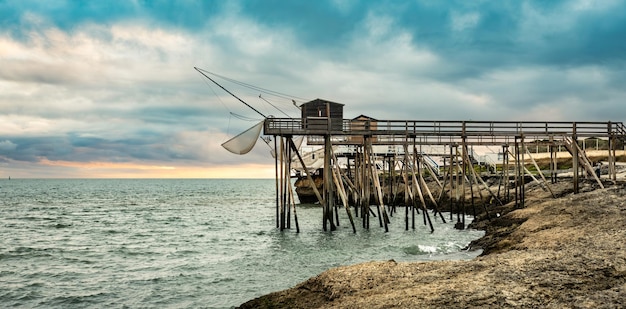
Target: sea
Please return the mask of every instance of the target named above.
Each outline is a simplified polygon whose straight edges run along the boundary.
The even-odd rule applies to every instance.
[[[363,229],[357,220],[357,233],[353,232],[344,208],[340,208],[340,226],[333,232],[323,232],[321,207],[314,205],[296,205],[300,233],[296,232],[294,220],[290,229],[281,231],[276,227],[275,180],[269,179],[0,179],[0,305],[4,308],[231,308],[267,293],[289,288],[330,268],[370,261],[391,260],[404,261],[454,260],[471,259],[481,252],[462,250],[469,242],[482,236],[482,230],[454,230],[455,221],[444,223],[438,218],[434,219],[434,233],[418,215],[415,229],[405,230],[404,207],[392,215],[388,233],[380,227],[376,218],[372,218],[369,230]]]

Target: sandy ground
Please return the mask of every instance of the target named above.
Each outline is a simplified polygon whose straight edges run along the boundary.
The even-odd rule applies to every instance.
[[[485,216],[478,216],[472,226],[487,231],[484,237],[472,243],[471,248],[484,248],[483,254],[471,261],[408,262],[378,261],[331,269],[290,289],[273,293],[247,302],[240,308],[439,308],[446,307],[469,308],[497,308],[506,307],[539,308],[625,308],[626,302],[626,183],[605,182],[606,189],[598,189],[597,184],[586,180],[581,186],[581,193],[575,195],[571,193],[572,182],[562,182],[552,187],[559,197],[555,199],[537,186],[528,188],[525,209],[513,209],[512,204],[490,209],[502,215],[489,221]]]

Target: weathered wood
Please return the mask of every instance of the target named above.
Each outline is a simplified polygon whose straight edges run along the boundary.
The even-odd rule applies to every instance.
[[[292,203],[291,204],[293,208],[294,219],[296,227],[296,233],[299,233],[300,231],[298,219],[296,209],[296,205],[293,193],[294,189],[293,191],[292,185],[290,181],[288,181],[289,194],[290,194],[291,201]]]
[[[379,205],[378,204],[379,214],[379,220],[381,223],[381,227],[385,227],[385,232],[389,231],[388,227],[389,219],[386,210],[384,206],[382,192],[378,176],[376,169],[375,164],[371,164],[372,179],[376,190],[375,192],[377,196]],[[370,150],[371,152],[371,147]]]
[[[427,184],[422,174],[423,173],[419,173],[419,178],[420,182],[425,189],[426,192],[430,199],[433,203],[433,207],[435,212],[435,217],[437,213],[439,213],[441,220],[442,218],[443,223],[447,223],[441,211],[439,210],[437,201],[435,199],[432,194],[430,189]],[[420,154],[420,165],[423,161],[423,158]],[[427,164],[422,164],[423,167]],[[433,177],[437,177],[434,174]]]
[[[583,169],[594,178],[601,188],[605,188],[601,181],[596,175],[594,170],[585,153],[578,145],[577,141],[572,138],[565,138],[566,144],[565,142],[566,147],[572,156],[573,164],[572,169],[576,169],[574,172],[574,181],[576,182],[575,189],[575,193],[578,193],[578,184],[577,186],[578,178],[578,174],[579,164],[582,165]]]
[[[276,228],[280,228],[280,203],[279,198],[280,194],[279,189],[279,174],[278,159],[279,153],[278,155],[279,150],[277,147],[276,135],[274,135],[274,150],[275,172],[275,191],[276,197],[275,195],[276,211]]]
[[[580,148],[577,143],[574,143],[574,147],[578,148],[577,149],[577,153],[578,153],[584,169],[593,177],[602,189],[604,189],[604,186],[600,179],[599,179],[594,171],[591,163],[586,155],[585,151]]]
[[[526,151],[531,160],[531,161],[537,170],[539,174],[543,181],[542,187],[544,184],[545,186],[550,192],[553,198],[556,198],[556,196],[553,191],[542,172],[540,168],[531,154],[528,150],[526,147]]]
[[[472,167],[471,170],[475,180],[480,180],[480,181],[483,186],[498,203],[498,204],[502,206],[503,204],[496,194],[495,194],[479,175],[478,176],[476,172]],[[467,159],[469,162],[469,157]]]
[[[281,195],[280,199],[281,203],[280,208],[280,231],[284,230],[285,226],[284,199],[284,154],[284,139],[285,138],[281,137],[280,142],[280,149],[279,153],[280,157],[280,195]]]
[[[330,231],[336,230],[336,226],[333,218],[334,194],[334,190],[332,182],[331,163],[331,156],[332,144],[331,140],[330,135],[325,135],[324,138],[325,142],[324,149],[324,171],[323,169],[324,177],[324,195],[323,216],[324,217],[323,224],[324,231],[326,231],[327,222],[329,225]]]
[[[404,156],[403,171],[402,175],[405,187],[405,226],[406,224],[405,230],[409,231],[409,208],[413,206],[413,200],[414,200],[411,188],[408,181],[408,163],[407,165],[408,158],[408,154],[406,144],[404,150]],[[409,201],[410,198],[410,203]]]
[[[285,189],[287,193],[286,196],[286,217],[287,221],[286,225],[287,229],[291,229],[291,205],[295,203],[293,200],[293,193],[291,189],[291,184],[290,177],[291,167],[292,155],[291,148],[286,145],[286,163],[284,179],[285,181]],[[287,139],[292,141],[292,137],[288,135]]]
[[[339,226],[338,197],[347,199],[350,193],[361,208],[365,226],[369,227],[369,215],[377,216],[370,204],[370,196],[377,198],[379,222],[388,222],[388,212],[393,215],[398,186],[394,183],[405,179],[405,205],[410,198],[413,203],[412,212],[418,211],[418,196],[425,209],[425,193],[432,201],[437,213],[440,203],[448,185],[451,211],[456,205],[457,219],[466,212],[466,181],[474,203],[474,184],[478,187],[477,193],[482,197],[481,183],[501,205],[500,190],[506,176],[506,199],[510,197],[508,181],[510,176],[509,155],[515,156],[515,190],[516,206],[523,206],[525,201],[525,174],[529,175],[553,195],[552,189],[524,142],[526,138],[538,141],[550,140],[551,180],[555,183],[557,175],[557,159],[554,152],[557,146],[566,145],[572,154],[574,191],[578,192],[580,172],[585,172],[595,179],[601,188],[605,186],[593,169],[592,163],[575,141],[580,137],[609,137],[608,172],[608,179],[616,180],[615,157],[617,138],[623,138],[625,134],[622,123],[568,122],[487,122],[465,121],[455,122],[379,121],[358,127],[334,125],[343,124],[341,120],[316,129],[303,126],[302,120],[270,118],[264,122],[264,134],[274,136],[276,179],[275,183],[276,199],[276,226],[282,229],[291,227],[291,211],[297,217],[290,178],[292,158],[292,134],[324,136],[324,148],[329,151],[335,143],[355,145],[353,138],[334,138],[338,136],[363,136],[362,148],[363,155],[354,159],[354,183],[350,185],[351,176],[342,175],[341,169],[330,168],[328,152],[325,153],[324,193],[315,193],[324,210],[324,225],[330,222],[332,231],[334,222]],[[515,139],[515,152],[503,151],[503,167],[498,187],[498,193],[494,194],[481,177],[477,176],[467,149],[468,145],[492,145],[501,144],[504,150]],[[408,183],[409,164],[408,158],[401,170],[401,178],[396,175],[396,157],[388,156],[381,158],[388,161],[389,176],[383,184],[378,175],[372,145],[408,145],[410,137],[413,144],[412,185]],[[446,168],[444,160],[444,179],[440,182],[432,166],[424,163],[424,157],[420,156],[416,147],[418,145],[445,145],[450,147],[450,165]],[[422,175],[422,168],[431,175],[441,190],[436,200]],[[541,181],[526,168],[526,154],[539,173]],[[458,143],[462,144],[464,156],[458,157]],[[384,194],[383,185],[389,185],[388,196]],[[319,138],[310,145],[322,145]],[[307,170],[306,174],[310,183],[314,184]],[[281,146],[277,145],[277,136],[281,137]],[[554,143],[554,137],[558,138],[560,142]],[[456,147],[456,156],[451,152]],[[350,174],[350,159],[347,160]],[[561,144],[561,140],[572,140]],[[314,193],[318,187],[312,185]],[[303,159],[299,157],[300,162],[304,166]],[[419,157],[419,163],[414,162]]]
[[[334,182],[343,204],[345,208],[351,224],[354,233],[356,233],[356,229],[354,221],[354,219],[350,210],[348,201],[347,196],[345,192],[344,187],[341,181],[341,177],[337,174],[340,174],[339,167],[335,165],[335,167],[333,170],[333,176]]]
[[[413,186],[419,197],[421,202],[421,206],[424,214],[423,215],[425,219],[425,220],[430,227],[431,231],[431,233],[434,232],[434,228],[428,212],[425,205],[426,204],[421,190],[420,185],[416,177],[416,172],[415,167],[416,163],[415,152],[413,158],[413,163],[411,166],[412,176]]]
[[[449,201],[450,217],[450,221],[454,220],[453,219],[453,197],[454,191],[453,193],[455,183],[453,180],[453,174],[455,167],[456,155],[456,151],[453,158],[453,146],[455,145],[450,145],[450,154],[449,175],[449,186],[450,184],[449,193]],[[458,174],[457,177],[458,179]]]
[[[504,144],[506,145],[503,145],[503,159],[505,162],[505,172],[506,178],[505,176],[506,181],[505,188],[506,199],[505,199],[507,202],[510,201],[510,162],[509,157],[507,153],[509,148],[509,145]]]
[[[522,138],[521,140],[517,145],[516,151],[517,153],[519,165],[518,181],[519,187],[519,207],[524,208],[525,206],[525,190],[526,186],[525,171],[525,166],[524,151],[522,150],[524,147],[524,142]]]
[[[316,196],[320,205],[324,205],[326,203],[325,202],[321,194],[315,185],[315,183],[313,179],[310,175],[306,166],[306,165],[293,141],[290,141],[290,146],[295,153],[304,170],[308,172],[306,172],[307,180],[309,181]]]
[[[466,178],[467,162],[469,161],[469,154],[465,138],[466,135],[463,135],[461,148],[464,154],[468,159],[468,160],[462,159],[461,170],[462,179],[461,190],[461,203],[460,208],[457,212],[457,223],[455,224],[455,228],[461,230],[465,229],[465,217],[466,213],[465,208],[465,203],[466,191],[465,186],[466,182]],[[460,215],[462,220],[458,220]],[[466,133],[464,129],[464,134]]]
[[[474,183],[478,183],[478,179],[480,180],[483,185],[488,191],[492,196],[493,199],[497,201],[501,205],[503,204],[502,203],[498,197],[498,196],[493,193],[489,187],[479,175],[478,176],[476,172],[474,169],[470,159],[468,155],[467,158],[463,158],[464,160],[468,160],[470,165],[470,169]],[[488,219],[491,220],[491,216],[489,211],[486,206],[485,203],[481,203],[486,214]],[[482,201],[483,197],[482,194],[479,187],[478,193]],[[472,194],[472,199],[473,197],[473,192]]]

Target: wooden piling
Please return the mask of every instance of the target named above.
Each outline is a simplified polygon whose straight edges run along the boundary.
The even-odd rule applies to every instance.
[[[274,150],[275,172],[275,192],[276,214],[276,228],[280,228],[280,203],[279,199],[280,195],[279,188],[279,169],[278,165],[279,155],[280,150],[277,147],[276,135],[274,135]]]
[[[437,201],[435,199],[432,194],[430,189],[427,184],[422,174],[423,173],[419,173],[420,179],[421,184],[423,185],[429,197],[433,203],[433,207],[435,212],[435,217],[437,213],[439,214],[443,222],[443,223],[447,223],[442,213],[439,209]],[[423,156],[420,155],[420,159],[422,163],[423,163]],[[424,163],[422,166],[426,166],[428,165]],[[434,174],[433,177],[437,177]]]
[[[557,182],[557,174],[558,164],[556,152],[557,148],[553,136],[550,136],[550,141],[549,139],[550,144],[549,148],[550,152],[550,164],[551,174],[550,172],[551,178],[551,183],[554,184]]]
[[[553,191],[546,179],[542,171],[537,163],[530,153],[526,147],[526,151],[536,169],[543,181],[542,187],[543,186],[545,186],[550,192],[553,198],[556,198],[556,196]]]
[[[334,197],[334,188],[332,180],[331,161],[332,146],[331,139],[331,135],[324,135],[324,171],[323,169],[324,194],[323,196],[325,203],[323,206],[323,228],[326,232],[328,228],[332,231],[336,230],[336,226],[333,219]]]
[[[377,173],[375,164],[371,164],[372,179],[376,191],[375,192],[377,196],[379,205],[378,206],[379,215],[379,219],[381,226],[385,228],[385,232],[389,231],[388,227],[389,219],[384,205],[382,193],[382,189],[380,183],[378,173]],[[371,144],[369,144],[369,150],[371,153]]]
[[[335,165],[334,169],[333,170],[333,177],[337,191],[339,194],[348,216],[354,233],[356,233],[356,228],[354,223],[354,219],[350,210],[350,209],[347,196],[345,192],[344,187],[341,180],[340,169],[338,165]]]
[[[404,184],[405,200],[405,230],[409,231],[409,208],[412,207],[413,201],[414,200],[410,185],[408,179],[408,150],[407,152],[408,147],[405,142],[404,146],[404,153],[403,166],[402,164],[403,170],[402,175]]]
[[[280,142],[280,149],[279,153],[280,159],[280,211],[280,229],[281,231],[285,229],[285,219],[284,206],[285,202],[284,197],[284,159],[285,155],[284,150],[284,139],[285,138],[281,137]]]
[[[298,219],[296,210],[296,206],[295,199],[293,193],[294,189],[293,191],[292,185],[290,180],[288,183],[288,187],[290,196],[291,204],[293,208],[294,219],[296,227],[296,233],[299,233],[300,231]]]
[[[525,164],[525,153],[523,150],[526,146],[525,145],[525,140],[524,135],[522,132],[520,139],[520,146],[522,150],[520,152],[521,153],[520,158],[520,184],[521,182],[520,191],[520,200],[521,208],[525,208],[525,187],[526,183],[524,174]],[[520,150],[518,147],[518,151]]]
[[[616,170],[616,157],[617,139],[614,133],[611,132],[609,140],[609,156],[611,159],[609,162],[609,176],[612,181],[615,182],[617,173]]]
[[[469,154],[465,139],[464,133],[463,134],[461,147],[464,156],[468,158],[465,160],[462,156],[461,165],[461,185],[460,206],[457,202],[457,223],[455,224],[455,228],[461,230],[465,229],[465,198],[466,194],[465,185],[466,181],[467,162],[471,160]],[[465,132],[465,125],[462,130]],[[457,177],[458,180],[458,174]]]
[[[453,155],[453,149],[454,145],[449,145],[450,149],[450,153],[449,176],[449,201],[450,217],[450,221],[454,220],[453,219],[453,198],[454,188],[453,174],[455,166],[455,161],[456,154],[455,156],[456,151]]]
[[[588,122],[578,124],[573,121],[570,132],[563,132],[563,122],[545,123],[545,130],[537,126],[537,122],[485,122],[471,121],[436,123],[413,121],[377,121],[355,126],[350,122],[342,122],[330,117],[330,108],[327,103],[325,116],[306,119],[303,113],[302,123],[291,119],[267,118],[264,123],[264,134],[274,137],[275,158],[276,226],[282,230],[291,228],[291,219],[295,221],[298,229],[295,199],[290,177],[293,153],[300,155],[293,145],[292,135],[318,136],[324,138],[324,191],[316,194],[323,208],[323,225],[325,230],[334,230],[339,224],[338,202],[349,208],[354,206],[357,218],[360,209],[364,227],[369,229],[369,218],[378,214],[379,222],[384,226],[389,216],[394,214],[400,184],[404,179],[405,193],[405,218],[408,230],[408,212],[410,208],[414,228],[415,212],[426,208],[425,200],[429,198],[443,220],[443,216],[437,208],[443,203],[443,195],[448,193],[452,220],[454,210],[457,214],[457,222],[463,223],[468,206],[466,192],[469,184],[469,196],[474,203],[476,192],[483,201],[482,190],[487,189],[492,195],[491,201],[511,200],[510,189],[515,189],[516,207],[523,207],[525,202],[526,174],[554,195],[550,185],[527,147],[525,139],[530,136],[536,141],[549,140],[551,183],[557,182],[558,162],[556,150],[565,144],[572,154],[572,165],[574,192],[579,192],[580,173],[589,178],[595,178],[599,186],[603,186],[602,180],[593,170],[593,164],[578,145],[577,138],[609,137],[608,164],[608,179],[616,179],[615,163],[618,140],[626,135],[623,124]],[[503,149],[502,165],[497,194],[493,194],[474,168],[469,147],[476,145],[493,145],[500,142]],[[430,144],[449,147],[450,155],[444,158],[443,181],[439,180],[432,167],[426,163],[420,147]],[[348,176],[343,175],[336,158],[329,154],[334,144],[354,146],[362,135],[364,141],[356,146],[356,154],[351,160],[348,154]],[[391,147],[404,143],[407,149],[411,138],[413,146],[412,153],[406,149],[404,159],[397,158]],[[441,190],[437,199],[426,182],[424,173],[430,173]],[[372,143],[389,146],[389,150],[380,157],[372,150]],[[384,181],[380,179],[376,164],[377,159],[383,160]],[[526,166],[526,155],[536,169],[541,179]],[[375,211],[371,206],[370,197],[375,198],[379,207]],[[322,145],[319,139],[313,139],[313,145]],[[515,158],[515,167],[510,166],[510,157]],[[514,137],[515,151],[509,151],[512,142]],[[510,186],[510,177],[514,177],[515,185]],[[504,185],[505,197],[501,198],[501,190]],[[397,176],[396,169],[397,164],[402,165]],[[315,192],[315,181],[309,180]],[[320,125],[325,117],[328,125]],[[389,186],[386,193],[382,186]],[[305,167],[307,178],[311,177]],[[535,146],[539,152],[539,142]],[[459,143],[463,149],[459,153]]]
[[[430,229],[431,229],[431,233],[434,232],[434,228],[428,212],[426,206],[425,200],[420,187],[421,186],[419,182],[416,177],[417,172],[415,169],[416,163],[415,152],[413,154],[413,161],[411,167],[413,187],[417,193],[419,197],[421,204],[422,212],[423,210],[424,223],[429,225]],[[413,225],[413,229],[415,229],[414,222],[414,215],[412,223]],[[415,150],[415,144],[413,149]],[[415,201],[413,204],[415,205]]]
[[[504,178],[505,180],[505,188],[504,192],[506,196],[504,199],[507,203],[508,202],[510,201],[510,165],[509,154],[508,156],[510,146],[508,144],[504,144],[503,147],[503,157],[504,165],[503,170],[505,174]]]
[[[573,147],[574,143],[577,145],[576,123],[574,121],[573,125],[571,141],[570,145],[572,158],[573,181],[573,188],[574,194],[579,193],[579,162],[578,160],[579,156],[578,151],[578,147]]]

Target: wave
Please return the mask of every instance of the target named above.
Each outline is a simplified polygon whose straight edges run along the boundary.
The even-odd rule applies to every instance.
[[[111,299],[110,293],[99,292],[99,293],[88,294],[84,295],[76,295],[58,296],[51,299],[43,301],[39,305],[43,307],[60,307],[62,308],[75,307],[78,305],[102,305],[107,300]]]

